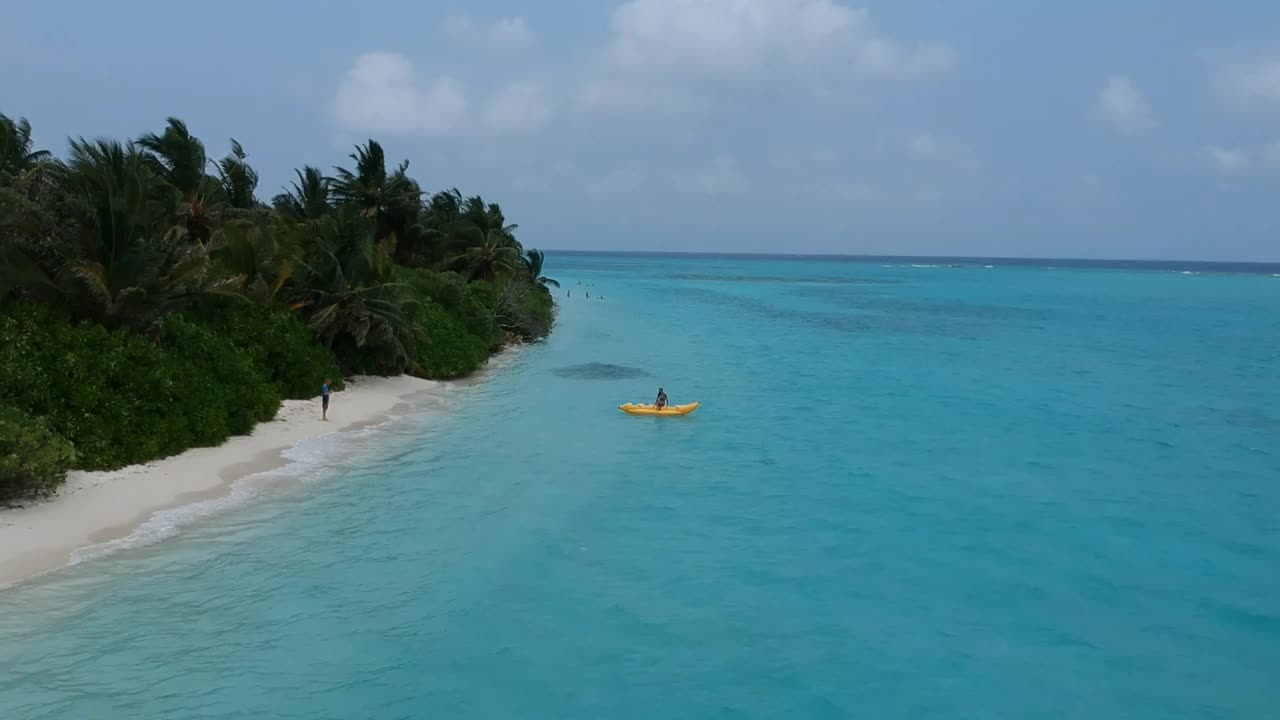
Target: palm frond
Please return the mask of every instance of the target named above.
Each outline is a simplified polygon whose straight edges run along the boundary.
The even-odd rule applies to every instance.
[[[205,177],[208,160],[203,143],[191,133],[184,122],[177,118],[169,117],[163,134],[149,133],[138,139],[137,144],[145,153],[154,170],[185,197],[193,197]]]
[[[83,286],[99,303],[105,316],[112,314],[114,307],[114,301],[107,277],[106,269],[101,263],[83,260],[71,262],[67,267],[67,271],[80,282]]]

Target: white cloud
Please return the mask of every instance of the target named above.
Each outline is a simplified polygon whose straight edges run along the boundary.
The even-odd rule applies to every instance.
[[[1221,174],[1233,175],[1243,172],[1250,165],[1250,156],[1245,150],[1238,148],[1228,148],[1217,146],[1209,146],[1201,149],[1201,156],[1209,168]]]
[[[565,160],[561,160],[543,165],[539,165],[536,171],[532,169],[518,173],[512,178],[512,186],[517,189],[533,192],[548,191],[557,188],[564,188],[571,177],[576,175],[576,169],[573,164]]]
[[[1133,86],[1126,76],[1112,76],[1098,95],[1095,106],[1096,112],[1115,129],[1125,134],[1133,134],[1149,130],[1155,126],[1155,121],[1144,98]]]
[[[530,168],[540,165],[540,158],[537,147],[526,144],[496,143],[486,143],[467,147],[464,154],[466,159],[479,167],[489,171],[497,169]]]
[[[707,83],[727,85],[784,84],[818,96],[838,86],[842,97],[853,97],[848,82],[858,78],[901,78],[941,72],[953,66],[953,52],[943,44],[908,47],[873,30],[867,11],[834,0],[627,0],[611,14],[611,33],[597,78],[583,89],[578,108],[589,111],[631,113],[650,110],[673,114],[706,108]]]
[[[1196,152],[1192,159],[1192,166],[1224,176],[1237,176],[1249,174],[1280,172],[1280,140],[1264,144],[1253,146],[1237,146],[1233,147],[1213,145],[1203,147]]]
[[[956,139],[938,136],[927,132],[913,132],[906,135],[906,149],[914,157],[930,160],[949,161],[963,166],[972,168],[978,165],[977,157],[971,148],[965,143]]]
[[[838,180],[830,185],[829,189],[832,195],[839,201],[860,204],[875,202],[880,196],[879,190],[867,182],[859,180]]]
[[[776,67],[807,68],[826,66],[873,76],[896,76],[922,74],[949,69],[953,55],[946,46],[926,46],[910,49],[872,31],[867,12],[830,0],[630,0],[615,9],[611,17],[612,37],[606,56],[614,68],[635,73],[730,75]]]
[[[721,155],[715,158],[709,166],[689,173],[673,173],[669,176],[676,187],[685,192],[709,195],[735,195],[747,192],[748,180],[738,167],[736,161],[730,156]]]
[[[772,157],[769,163],[777,170],[787,172],[802,172],[834,166],[842,160],[842,152],[832,147],[820,147],[812,150],[801,152],[794,151],[781,153]]]
[[[822,147],[814,150],[810,153],[810,157],[815,163],[825,165],[834,164],[840,161],[841,155],[840,151],[834,148],[828,147]]]
[[[64,69],[80,69],[87,65],[84,58],[65,47],[51,47],[46,41],[32,42],[17,32],[10,32],[6,29],[0,29],[0,63]]]
[[[930,186],[919,181],[905,182],[899,179],[886,184],[875,184],[859,179],[836,179],[819,188],[818,197],[829,198],[831,202],[847,206],[854,206],[866,212],[904,214],[895,223],[913,217],[912,213],[933,212],[967,206],[972,202],[972,189]]]
[[[1269,142],[1248,145],[1234,144],[1208,144],[1197,148],[1169,151],[1158,156],[1158,160],[1168,167],[1185,171],[1214,174],[1226,178],[1240,178],[1263,175],[1280,174],[1280,139]]]
[[[349,130],[405,135],[442,135],[458,131],[462,127],[467,111],[467,101],[459,84],[450,77],[440,77],[424,85],[417,81],[413,64],[402,54],[384,52],[370,52],[359,56],[340,82],[334,102],[335,117],[342,127]]]
[[[638,170],[614,170],[589,182],[586,187],[587,194],[597,199],[601,199],[617,195],[624,195],[629,194],[641,188],[648,181],[648,175]]]
[[[521,51],[533,47],[536,41],[534,34],[528,27],[523,17],[502,17],[489,22],[478,21],[467,16],[451,16],[444,24],[445,32],[457,42],[492,51]]]
[[[1229,104],[1239,109],[1248,110],[1280,110],[1280,58],[1272,57],[1219,63],[1213,79],[1214,86],[1220,96]]]
[[[627,114],[642,111],[651,111],[673,115],[696,111],[702,108],[702,103],[689,93],[677,87],[660,84],[610,79],[592,81],[583,87],[578,98],[578,109],[607,114]]]
[[[1094,171],[1086,170],[1073,179],[1064,179],[1053,195],[1060,205],[1070,208],[1074,211],[1083,212],[1096,205],[1097,201],[1102,197],[1101,189],[1102,185],[1099,175]]]
[[[513,177],[511,181],[512,188],[528,192],[538,192],[550,190],[553,186],[552,182],[545,175],[531,173],[527,174],[519,174]]]
[[[492,133],[504,134],[509,133],[527,133],[541,129],[549,123],[552,111],[543,86],[539,84],[518,82],[509,84],[499,89],[487,102],[483,118],[485,128]]]
[[[551,120],[552,110],[543,85],[531,82],[515,82],[499,87],[486,101],[478,114],[470,111],[470,103],[460,84],[451,77],[439,76],[427,82],[419,81],[411,60],[398,53],[372,52],[361,55],[340,81],[333,107],[336,120],[343,130],[408,136],[491,135],[530,133],[544,128]]]

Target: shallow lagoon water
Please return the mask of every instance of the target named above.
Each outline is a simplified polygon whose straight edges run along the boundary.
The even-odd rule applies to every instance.
[[[549,257],[548,272],[562,280],[560,325],[550,342],[524,349],[484,382],[449,394],[446,405],[369,432],[298,449],[297,480],[261,480],[241,505],[185,525],[173,538],[94,559],[0,595],[0,707],[13,718],[697,717],[1252,718],[1275,716],[1280,693],[1280,280],[1270,276],[1155,267],[1061,268],[753,258],[563,255]],[[660,384],[674,403],[703,402],[686,418],[633,418],[616,410],[623,401],[651,402]],[[638,373],[563,372],[614,366]]]

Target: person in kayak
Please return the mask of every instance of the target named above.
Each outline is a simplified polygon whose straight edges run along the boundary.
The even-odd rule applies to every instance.
[[[654,404],[656,409],[660,410],[664,408],[668,405],[668,399],[664,389],[660,387]]]

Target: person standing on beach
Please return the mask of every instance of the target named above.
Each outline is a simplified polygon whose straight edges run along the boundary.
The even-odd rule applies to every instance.
[[[327,421],[327,411],[330,399],[330,379],[326,378],[321,388],[322,406],[322,420]]]

